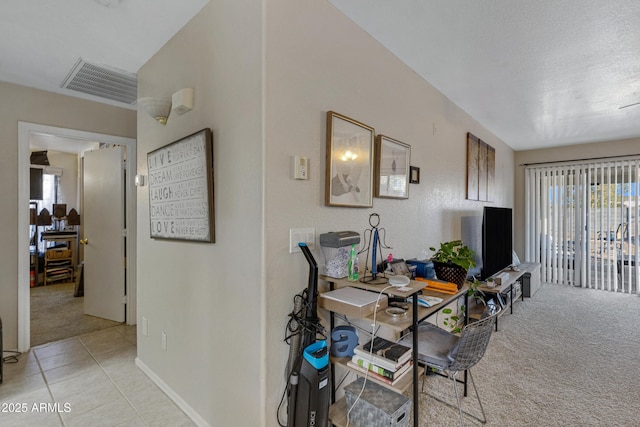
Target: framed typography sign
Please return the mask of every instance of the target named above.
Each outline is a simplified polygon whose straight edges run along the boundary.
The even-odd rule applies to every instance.
[[[150,225],[151,238],[195,241],[215,243],[213,167],[213,146],[211,129],[206,128],[200,131],[148,153],[147,155],[149,191]]]

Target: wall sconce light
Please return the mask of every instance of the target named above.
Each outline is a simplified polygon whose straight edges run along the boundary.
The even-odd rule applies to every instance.
[[[165,99],[150,97],[146,97],[138,99],[137,104],[141,107],[153,118],[163,125],[165,125],[169,116],[172,111],[180,115],[192,110],[193,106],[193,100],[194,92],[193,88],[183,88],[173,94],[171,99]]]
[[[165,125],[169,116],[171,109],[171,99],[164,99],[149,97],[145,97],[143,98],[139,98],[137,102],[140,107],[142,107],[147,114],[159,122],[160,124]]]

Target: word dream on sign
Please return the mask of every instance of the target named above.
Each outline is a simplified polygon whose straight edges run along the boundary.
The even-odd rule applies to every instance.
[[[150,215],[151,219],[151,233],[152,237],[198,240],[209,240],[211,233],[209,221],[210,209],[209,191],[207,171],[206,139],[203,132],[148,154]]]

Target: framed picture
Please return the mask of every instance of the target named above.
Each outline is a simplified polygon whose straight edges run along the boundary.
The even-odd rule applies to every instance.
[[[215,243],[213,168],[213,146],[211,129],[206,128],[147,154],[150,216],[150,234],[151,238],[195,241],[211,243]]]
[[[420,168],[412,166],[410,166],[410,178],[409,182],[412,184],[419,184],[420,182]]]
[[[376,197],[407,199],[408,193],[410,162],[410,146],[406,144],[383,135],[378,135],[376,143]]]
[[[335,112],[327,112],[325,199],[325,206],[360,207],[371,207],[373,198],[373,155],[375,130],[369,126]]]
[[[403,275],[409,277],[411,277],[411,273],[404,259],[400,259],[398,260],[394,260],[390,262],[390,266],[392,270],[395,275]]]

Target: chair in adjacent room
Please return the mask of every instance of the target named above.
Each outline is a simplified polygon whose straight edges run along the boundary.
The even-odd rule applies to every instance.
[[[488,306],[481,319],[465,326],[459,336],[446,331],[436,326],[426,322],[418,325],[418,355],[419,363],[434,368],[452,380],[460,416],[460,422],[464,427],[464,417],[457,385],[457,374],[466,371],[476,394],[482,415],[482,419],[476,417],[481,423],[486,423],[486,417],[470,368],[479,362],[484,355],[494,328],[495,323],[500,311],[499,307],[493,304]],[[400,339],[400,343],[411,347],[413,341],[412,332]]]

